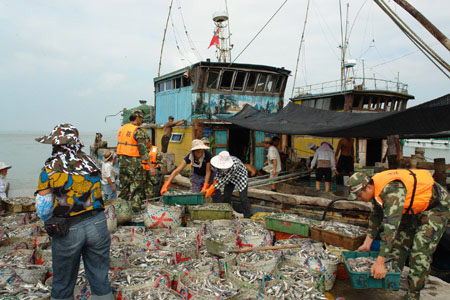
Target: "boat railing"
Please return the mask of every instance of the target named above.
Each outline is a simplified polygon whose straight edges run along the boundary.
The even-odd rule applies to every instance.
[[[370,78],[351,77],[343,83],[339,80],[329,81],[295,88],[296,92],[296,97],[309,95],[313,95],[327,93],[332,93],[349,91],[354,90],[378,90],[389,91],[406,94],[408,93],[408,85],[397,81],[391,81],[382,79]]]

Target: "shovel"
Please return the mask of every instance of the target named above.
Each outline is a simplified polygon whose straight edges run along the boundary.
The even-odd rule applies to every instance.
[[[222,243],[210,240],[206,240],[205,243],[208,252],[215,255],[222,257],[223,257],[228,253],[242,253],[254,251],[275,250],[283,249],[296,248],[301,247],[301,244],[285,245],[274,246],[254,247],[250,247],[238,249],[231,249]]]

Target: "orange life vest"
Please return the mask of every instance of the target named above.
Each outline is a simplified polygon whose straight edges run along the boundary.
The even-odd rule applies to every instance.
[[[432,196],[432,189],[434,185],[434,180],[431,174],[428,170],[417,170],[419,169],[411,170],[398,169],[396,170],[392,170],[381,172],[373,176],[372,179],[374,183],[374,192],[375,200],[383,207],[383,199],[380,198],[380,194],[385,186],[389,183],[395,180],[400,180],[405,185],[407,192],[405,200],[403,214],[411,213],[411,209],[415,214],[426,210]],[[410,204],[411,207],[409,211]],[[412,199],[412,206],[411,204]]]
[[[118,133],[118,137],[117,154],[120,155],[124,155],[132,157],[140,157],[139,149],[138,148],[138,144],[134,137],[135,131],[140,127],[130,123],[123,125],[120,129]]]
[[[157,157],[158,147],[154,146],[152,146],[149,152],[150,161],[153,167],[154,168],[155,168],[159,165],[156,164]],[[147,161],[144,160],[142,163],[143,167],[143,169],[149,171],[150,169],[149,164],[148,166]]]

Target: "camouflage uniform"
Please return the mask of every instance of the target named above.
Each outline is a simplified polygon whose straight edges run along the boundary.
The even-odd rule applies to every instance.
[[[159,192],[161,188],[161,184],[163,180],[162,176],[160,169],[160,167],[159,167],[155,170],[155,174],[156,175],[152,176],[150,171],[144,171],[145,175],[145,188],[144,186],[145,199],[153,198],[159,196]],[[156,165],[162,166],[163,162],[162,155],[158,148],[158,150],[156,160]]]
[[[420,292],[424,287],[430,272],[430,265],[432,256],[445,230],[448,221],[450,217],[450,197],[447,191],[436,182],[433,189],[432,196],[428,209],[414,216],[408,215],[403,215],[404,206],[407,190],[401,181],[392,181],[385,186],[380,195],[383,200],[383,208],[374,199],[372,200],[373,208],[369,221],[368,236],[375,239],[380,229],[382,229],[379,255],[383,257],[393,257],[396,261],[399,268],[403,269],[408,255],[410,270],[408,277],[408,292],[403,299],[420,299]]]
[[[146,180],[144,171],[142,167],[142,160],[149,160],[148,150],[146,144],[146,142],[149,138],[146,132],[142,128],[137,128],[134,134],[134,138],[138,144],[138,150],[141,156],[139,157],[132,157],[124,155],[119,155],[119,159],[120,191],[119,198],[124,199],[131,202],[132,207],[134,211],[140,211],[140,207],[142,202],[143,187],[145,186],[145,180]]]

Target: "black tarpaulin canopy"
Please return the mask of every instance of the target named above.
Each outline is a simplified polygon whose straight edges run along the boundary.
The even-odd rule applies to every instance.
[[[272,133],[295,135],[311,135],[325,137],[350,137],[373,138],[384,138],[389,135],[397,134],[404,138],[450,137],[450,94],[399,112],[366,113],[340,112],[317,109],[301,106],[291,102],[277,113],[269,114],[258,110],[247,104],[237,115],[227,119],[227,121],[245,128]]]

